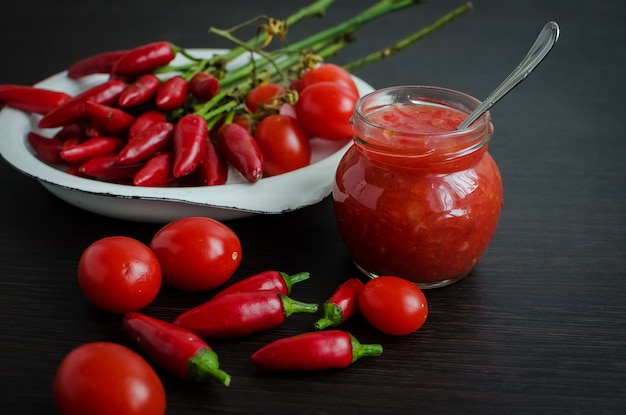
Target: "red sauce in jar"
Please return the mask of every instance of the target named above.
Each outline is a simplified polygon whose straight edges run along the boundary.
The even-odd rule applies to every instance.
[[[431,100],[423,97],[425,91],[420,90],[419,101],[412,98],[407,102],[380,103],[376,94],[388,92],[382,89],[364,97],[357,105],[354,119],[355,141],[338,166],[333,194],[337,224],[346,247],[357,266],[370,276],[393,275],[408,279],[425,288],[448,285],[467,275],[480,259],[494,234],[502,203],[502,182],[496,163],[487,151],[487,145],[492,134],[492,127],[488,114],[464,131],[455,130],[472,108],[456,109],[440,97]],[[461,94],[454,91],[442,90],[447,94]],[[399,87],[391,90],[421,87]]]

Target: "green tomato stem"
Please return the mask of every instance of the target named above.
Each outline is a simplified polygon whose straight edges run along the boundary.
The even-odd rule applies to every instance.
[[[334,0],[318,0],[313,3],[299,10],[284,20],[287,27],[291,27],[300,21],[306,18],[318,16],[323,16],[328,6],[334,2]],[[265,32],[245,42],[245,45],[240,45],[218,58],[226,62],[230,62],[249,50],[263,44],[267,37],[267,33]],[[215,61],[218,60],[216,56]]]
[[[295,61],[297,64],[298,56],[301,50],[314,49],[316,45],[327,44],[334,39],[344,39],[350,34],[355,32],[361,27],[375,19],[397,10],[403,9],[423,1],[424,0],[382,0],[355,16],[335,26],[317,33],[291,45],[276,50],[272,52],[272,56],[288,56],[285,60],[277,64],[272,60],[275,71],[270,74],[277,74],[283,69],[293,65],[295,60],[289,58],[289,55],[296,56]],[[232,75],[224,80],[224,85],[231,85],[239,81],[251,73],[254,69],[260,67],[260,62],[248,64],[245,69],[241,69],[238,74]],[[328,49],[326,56],[330,56],[332,49]],[[258,53],[267,58],[268,54]],[[336,46],[340,49],[346,44]]]
[[[393,12],[424,2],[426,0],[382,0],[353,17],[335,26],[322,31],[300,41],[292,44],[282,49],[285,52],[296,52],[310,47],[321,42],[345,36],[354,32],[366,24],[378,18]]]
[[[397,42],[390,46],[361,58],[344,65],[343,68],[349,71],[353,71],[376,61],[398,53],[412,44],[432,33],[443,26],[449,23],[453,20],[472,9],[472,3],[468,2],[445,15],[430,25]]]

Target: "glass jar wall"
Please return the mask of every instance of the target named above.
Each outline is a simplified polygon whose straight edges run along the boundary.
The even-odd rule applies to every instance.
[[[488,112],[465,130],[455,129],[479,101],[465,94],[448,89],[420,86],[402,86],[379,90],[362,97],[356,105],[353,120],[354,142],[339,164],[333,191],[334,206],[339,232],[356,266],[369,276],[392,275],[409,279],[425,289],[448,285],[466,276],[478,262],[494,235],[502,204],[502,181],[497,165],[487,150],[494,129]]]

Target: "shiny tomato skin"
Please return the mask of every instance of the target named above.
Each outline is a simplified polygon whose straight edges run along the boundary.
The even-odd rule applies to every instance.
[[[81,289],[86,297],[96,306],[111,313],[123,313],[140,310],[151,303],[157,295],[161,286],[162,278],[160,265],[156,257],[149,247],[137,240],[126,236],[110,236],[96,241],[86,248],[79,259],[78,270],[78,281]]]
[[[350,121],[353,114],[354,106],[358,100],[358,95],[354,94],[351,90],[340,84],[332,82],[317,82],[303,89],[296,104],[297,119],[304,129],[313,137],[337,141],[352,138],[353,130]]]
[[[205,217],[187,217],[168,223],[153,236],[150,246],[157,257],[161,266],[164,282],[173,287],[186,291],[203,291],[215,288],[227,282],[241,263],[242,251],[239,238],[231,229],[219,221]]]
[[[277,84],[271,83],[260,85],[252,89],[247,95],[244,101],[244,106],[252,113],[257,112],[262,105],[270,105],[277,104],[273,101],[285,92],[283,87]]]
[[[289,172],[309,165],[311,157],[311,147],[309,137],[299,124],[295,118],[285,115],[274,114],[266,117],[258,124],[255,130],[254,136],[263,156],[265,174],[273,176]]]
[[[425,323],[428,313],[428,304],[423,291],[412,282],[395,276],[381,276],[367,281],[360,293],[358,299],[358,307],[364,318],[374,327],[384,333],[392,335],[405,335],[415,332]]]
[[[163,385],[153,368],[137,353],[119,344],[108,342],[92,342],[79,346],[67,354],[58,368],[54,379],[53,388],[54,402],[59,415],[164,415],[166,407],[166,397]]]
[[[299,85],[300,91],[315,83],[322,82],[334,82],[343,85],[352,91],[358,96],[359,95],[359,91],[350,73],[338,65],[330,63],[325,63],[307,71],[302,75],[300,84]]]

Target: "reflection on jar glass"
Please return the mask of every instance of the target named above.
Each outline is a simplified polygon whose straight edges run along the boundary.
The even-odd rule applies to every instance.
[[[353,144],[339,163],[333,193],[335,211],[339,232],[356,266],[369,276],[394,275],[413,281],[424,289],[448,285],[466,276],[481,258],[494,234],[503,201],[501,176],[495,162],[486,149],[494,131],[488,112],[464,130],[455,130],[460,123],[480,102],[474,98],[453,90],[421,86],[401,86],[379,90],[362,97],[355,107],[353,122],[355,134]]]

